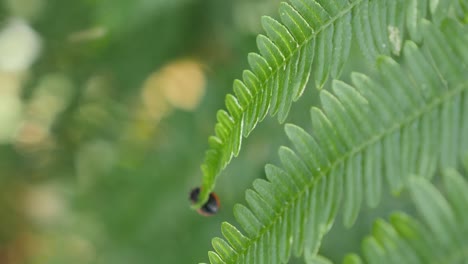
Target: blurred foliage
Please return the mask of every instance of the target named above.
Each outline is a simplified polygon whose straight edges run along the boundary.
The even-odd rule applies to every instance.
[[[278,0],[235,1],[219,0],[100,0],[2,0],[0,4],[0,30],[6,37],[0,39],[0,264],[25,263],[192,263],[206,260],[212,237],[219,236],[220,221],[232,221],[232,206],[243,199],[243,192],[255,178],[263,177],[263,165],[276,159],[276,148],[286,141],[282,128],[273,120],[264,122],[250,137],[240,155],[229,167],[218,183],[218,192],[222,194],[222,210],[216,217],[204,218],[189,209],[188,190],[200,183],[200,163],[215,121],[215,111],[223,107],[224,95],[231,91],[231,83],[247,65],[246,54],[255,50],[255,37],[260,31],[260,16],[276,14]],[[345,240],[340,234],[331,234],[325,243],[324,252],[333,259],[340,259],[346,252],[356,248],[356,242],[371,229],[364,219]],[[293,108],[288,121],[307,127],[309,107],[317,91],[308,88],[305,95]]]

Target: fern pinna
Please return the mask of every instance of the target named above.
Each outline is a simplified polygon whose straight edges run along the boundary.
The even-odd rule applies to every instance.
[[[292,103],[300,97],[308,81],[311,69],[314,68],[314,77],[317,87],[322,87],[330,74],[337,78],[350,52],[352,32],[349,26],[353,9],[364,10],[368,8],[368,1],[358,0],[346,0],[334,1],[292,0],[291,4],[281,3],[279,10],[281,23],[269,17],[265,17],[261,20],[268,36],[258,35],[257,42],[260,54],[254,53],[249,54],[248,59],[251,69],[243,72],[243,81],[239,80],[234,81],[234,95],[226,95],[226,105],[227,111],[221,110],[216,114],[218,122],[215,127],[215,135],[209,138],[210,149],[206,153],[204,162],[202,166],[203,177],[202,190],[198,202],[193,206],[198,208],[205,203],[214,187],[216,178],[220,172],[230,161],[233,156],[237,156],[240,150],[242,137],[247,137],[257,124],[264,119],[268,112],[272,115],[277,115],[280,122],[284,121],[287,116]],[[399,21],[397,11],[403,5],[404,1],[394,1],[388,12],[383,13],[381,26],[389,13],[390,20]],[[369,21],[360,21],[361,16],[356,16],[355,23],[369,25]],[[376,52],[365,51],[370,56],[375,56]],[[370,38],[368,45],[374,46]],[[368,14],[363,11],[359,14]],[[329,43],[334,43],[333,48]]]
[[[305,252],[307,258],[316,260],[321,238],[332,226],[337,212],[341,206],[345,225],[351,226],[357,218],[363,199],[371,207],[378,205],[384,178],[388,183],[393,193],[401,192],[411,181],[411,175],[418,174],[431,177],[438,168],[455,167],[468,150],[468,80],[466,76],[468,57],[466,26],[453,19],[434,19],[430,22],[423,19],[429,11],[432,17],[441,17],[442,11],[465,5],[465,1],[441,2],[413,1],[345,1],[294,0],[289,4],[283,3],[280,8],[281,23],[265,17],[263,23],[269,37],[260,36],[258,42],[261,55],[252,54],[248,57],[253,71],[244,72],[243,81],[234,81],[235,97],[229,94],[226,99],[227,111],[219,111],[216,135],[210,138],[210,148],[202,167],[204,178],[199,199],[195,207],[202,206],[214,185],[216,176],[240,150],[241,138],[248,135],[259,121],[269,112],[284,121],[292,102],[300,96],[308,79],[311,67],[316,86],[321,88],[331,75],[333,94],[325,90],[320,91],[321,107],[313,107],[311,111],[313,134],[293,125],[286,125],[286,132],[297,151],[282,146],[279,152],[282,166],[266,165],[267,180],[254,180],[254,190],[247,190],[246,199],[249,206],[235,205],[234,214],[245,234],[230,224],[224,222],[221,229],[225,239],[213,238],[214,252],[208,252],[211,263],[286,263],[292,253],[298,256]],[[376,61],[377,71],[372,76],[359,73],[352,73],[352,85],[336,80],[349,53],[352,35],[370,62]],[[398,61],[390,58],[402,54]],[[415,41],[404,41],[405,36]]]
[[[235,80],[233,85],[234,95],[228,94],[225,101],[227,110],[219,110],[217,114],[217,123],[215,127],[215,135],[209,138],[210,149],[206,152],[204,163],[202,164],[203,180],[200,197],[194,207],[199,208],[205,203],[214,187],[216,178],[234,156],[238,156],[241,146],[242,138],[248,136],[258,123],[262,121],[269,112],[271,116],[278,115],[278,121],[283,122],[286,118],[293,101],[297,101],[302,94],[307,83],[312,69],[312,77],[317,88],[322,88],[330,77],[338,78],[351,50],[353,36],[368,61],[374,62],[378,55],[399,55],[403,40],[405,29],[416,39],[420,40],[419,26],[421,19],[427,16],[428,0],[395,0],[391,1],[375,0],[291,0],[290,4],[282,2],[279,9],[281,23],[269,17],[262,18],[262,24],[268,36],[258,35],[257,42],[260,54],[250,53],[247,58],[252,70],[244,71],[242,80]],[[431,13],[435,16],[448,8],[445,0],[431,5]]]

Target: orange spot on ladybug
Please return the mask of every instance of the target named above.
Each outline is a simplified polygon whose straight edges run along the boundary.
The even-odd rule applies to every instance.
[[[211,216],[217,213],[220,207],[220,204],[218,196],[213,191],[209,196],[208,200],[203,206],[198,209],[197,210],[198,213],[204,216]],[[192,203],[193,204],[197,202],[199,197],[200,192],[200,188],[198,187],[191,190],[189,198]]]

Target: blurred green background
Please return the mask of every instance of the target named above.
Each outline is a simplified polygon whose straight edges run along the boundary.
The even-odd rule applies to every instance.
[[[216,111],[224,107],[224,96],[231,91],[232,79],[240,77],[247,65],[246,54],[255,50],[255,36],[261,32],[260,15],[275,15],[279,0],[204,0],[0,0],[0,264],[27,263],[195,263],[206,260],[212,237],[220,235],[220,222],[233,221],[232,208],[235,203],[243,202],[244,191],[254,179],[264,177],[263,166],[277,160],[278,145],[287,144],[282,127],[274,119],[267,119],[246,141],[240,155],[222,175],[216,189],[222,201],[221,213],[212,217],[202,217],[189,208],[188,191],[201,182],[200,165],[215,123]],[[338,261],[346,251],[359,249],[360,237],[371,229],[369,220],[377,213],[364,214],[356,229],[344,231],[340,224],[324,244],[324,254]],[[294,106],[288,121],[310,128],[307,111],[314,101],[316,90],[308,89],[302,99]],[[408,206],[392,204],[389,198],[391,208]],[[388,208],[384,206],[379,211],[385,215]],[[341,232],[347,232],[346,240]]]

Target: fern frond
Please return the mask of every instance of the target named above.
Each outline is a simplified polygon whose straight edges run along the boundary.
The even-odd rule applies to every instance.
[[[404,263],[424,264],[429,263],[462,263],[468,259],[468,253],[466,249],[468,245],[468,193],[468,183],[456,170],[447,170],[443,178],[446,191],[445,196],[424,178],[413,178],[410,182],[409,189],[416,206],[425,223],[423,223],[403,213],[394,213],[390,218],[390,224],[381,219],[375,222],[372,235],[365,239],[362,246],[363,256],[367,263],[397,264]],[[353,254],[345,258],[354,258],[345,263],[365,263],[362,259]]]
[[[209,138],[210,149],[206,152],[204,162],[201,167],[203,174],[202,192],[195,207],[201,206],[207,199],[214,186],[216,177],[227,165],[233,157],[238,155],[243,137],[247,137],[259,122],[263,120],[269,112],[271,116],[277,115],[280,123],[284,122],[291,106],[302,94],[309,79],[311,68],[313,69],[313,78],[317,87],[322,88],[329,78],[338,78],[350,52],[353,34],[366,58],[373,63],[378,55],[400,54],[405,28],[405,18],[409,20],[408,27],[412,35],[419,35],[419,21],[426,15],[425,10],[427,0],[394,0],[390,1],[380,0],[290,0],[290,4],[281,2],[279,9],[280,22],[269,17],[263,17],[262,23],[267,35],[258,35],[257,42],[260,54],[254,53],[249,54],[248,59],[251,69],[244,71],[242,80],[235,80],[233,85],[234,95],[228,94],[225,101],[227,110],[220,110],[217,115],[217,123],[215,127],[215,135]],[[434,12],[440,9],[433,7]]]
[[[318,250],[322,236],[331,228],[339,207],[343,206],[344,224],[350,227],[355,221],[363,200],[370,206],[378,205],[384,178],[388,182],[393,193],[399,193],[409,182],[413,174],[432,176],[437,168],[455,167],[468,151],[468,85],[466,53],[468,49],[463,40],[467,35],[450,35],[467,29],[454,21],[442,22],[442,30],[424,20],[421,25],[423,41],[421,48],[411,41],[405,42],[401,64],[388,57],[380,57],[378,61],[378,75],[372,78],[360,73],[351,74],[353,86],[337,80],[333,82],[333,93],[323,90],[320,94],[323,109],[313,108],[311,112],[313,129],[311,134],[294,125],[286,125],[286,132],[295,147],[295,152],[285,147],[280,148],[279,154],[282,166],[266,165],[267,180],[254,180],[254,189],[247,192],[246,199],[249,206],[237,205],[234,209],[235,217],[246,234],[244,235],[230,224],[223,224],[222,231],[226,240],[213,240],[215,255],[224,263],[286,263],[292,254],[299,256],[306,249],[309,256],[314,256]]]

